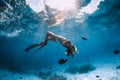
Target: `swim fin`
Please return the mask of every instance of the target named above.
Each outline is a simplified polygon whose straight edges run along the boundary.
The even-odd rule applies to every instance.
[[[39,46],[41,47],[37,49],[34,53],[35,53],[46,45],[48,44],[44,42]]]
[[[41,45],[39,44],[33,44],[31,45],[24,50],[27,52],[33,48],[34,48]]]

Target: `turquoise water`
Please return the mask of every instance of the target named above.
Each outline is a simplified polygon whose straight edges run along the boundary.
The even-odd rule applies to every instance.
[[[96,75],[98,74],[102,80],[119,80],[120,78],[118,75],[120,74],[119,68],[120,62],[120,53],[116,54],[114,54],[114,50],[120,50],[120,25],[120,19],[120,13],[119,6],[120,2],[116,0],[112,1],[113,0],[105,0],[98,6],[99,8],[98,10],[91,14],[89,16],[83,23],[78,23],[74,21],[74,18],[66,19],[60,24],[50,28],[49,29],[48,25],[41,21],[40,20],[39,22],[37,17],[34,21],[30,21],[30,24],[25,27],[25,26],[21,27],[21,25],[17,24],[18,28],[23,30],[17,36],[13,36],[8,30],[18,30],[16,28],[9,26],[11,25],[6,25],[6,28],[2,28],[3,26],[4,25],[0,25],[0,32],[1,30],[0,41],[0,80],[18,80],[18,79],[21,75],[23,77],[19,79],[28,80],[79,80],[79,78],[82,80],[97,80]],[[28,52],[25,52],[24,49],[30,45],[33,44],[42,42],[45,38],[46,32],[50,31],[57,35],[60,35],[66,38],[72,42],[77,48],[79,53],[75,54],[73,58],[70,56],[66,56],[65,51],[66,49],[58,42],[49,41],[47,45],[37,52],[35,54],[34,52],[37,48],[34,49]],[[62,65],[58,64],[59,59],[63,59],[69,59],[66,63]],[[83,36],[87,38],[87,40],[82,39]],[[112,5],[112,7],[108,9],[109,5]],[[109,71],[111,71],[111,73],[109,76]],[[5,31],[5,34],[1,33]],[[11,34],[12,36],[9,35]],[[11,79],[10,78],[11,75]]]

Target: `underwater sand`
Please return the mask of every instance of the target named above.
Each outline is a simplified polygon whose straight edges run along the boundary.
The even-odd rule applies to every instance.
[[[43,74],[43,76],[41,76],[41,77],[36,75],[37,72],[33,71],[33,72],[30,73],[32,74],[20,74],[14,73],[4,70],[1,69],[0,72],[0,80],[120,80],[120,75],[119,77],[120,73],[120,69],[116,69],[116,66],[113,64],[104,64],[100,65],[98,64],[94,64],[95,67],[96,65],[96,69],[92,71],[90,71],[86,73],[81,73],[71,74],[66,72],[65,74],[64,69],[66,68],[56,71],[52,71],[52,75],[51,73],[50,76],[45,74]],[[53,75],[57,75],[57,77],[56,77]],[[44,79],[43,77],[44,76],[45,76]],[[53,79],[50,78],[52,77]],[[59,77],[64,77],[62,78]]]

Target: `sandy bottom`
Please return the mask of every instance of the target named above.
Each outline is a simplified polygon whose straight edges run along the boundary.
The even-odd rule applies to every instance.
[[[41,75],[37,75],[35,72],[28,74],[22,74],[14,73],[9,71],[3,70],[1,68],[0,73],[0,80],[120,80],[120,69],[116,69],[116,66],[112,64],[106,64],[100,65],[94,64],[95,67],[96,65],[96,69],[92,71],[90,71],[86,73],[78,73],[72,74],[67,72],[61,71],[63,70],[57,71],[52,71],[52,73],[49,72],[45,73],[38,73]]]

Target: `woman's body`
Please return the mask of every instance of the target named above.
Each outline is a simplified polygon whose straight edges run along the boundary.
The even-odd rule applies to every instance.
[[[45,41],[44,41],[39,44],[34,44],[25,49],[25,51],[28,51],[35,47],[40,46],[40,48],[38,50],[45,46],[46,44],[47,46],[47,42],[50,40],[55,41],[53,42],[59,41],[60,41],[60,42],[67,50],[66,49],[66,54],[67,56],[72,55],[73,58],[73,56],[75,51],[77,51],[74,45],[72,45],[70,41],[61,36],[57,35],[55,35],[55,34],[51,32],[47,32],[46,36]]]

